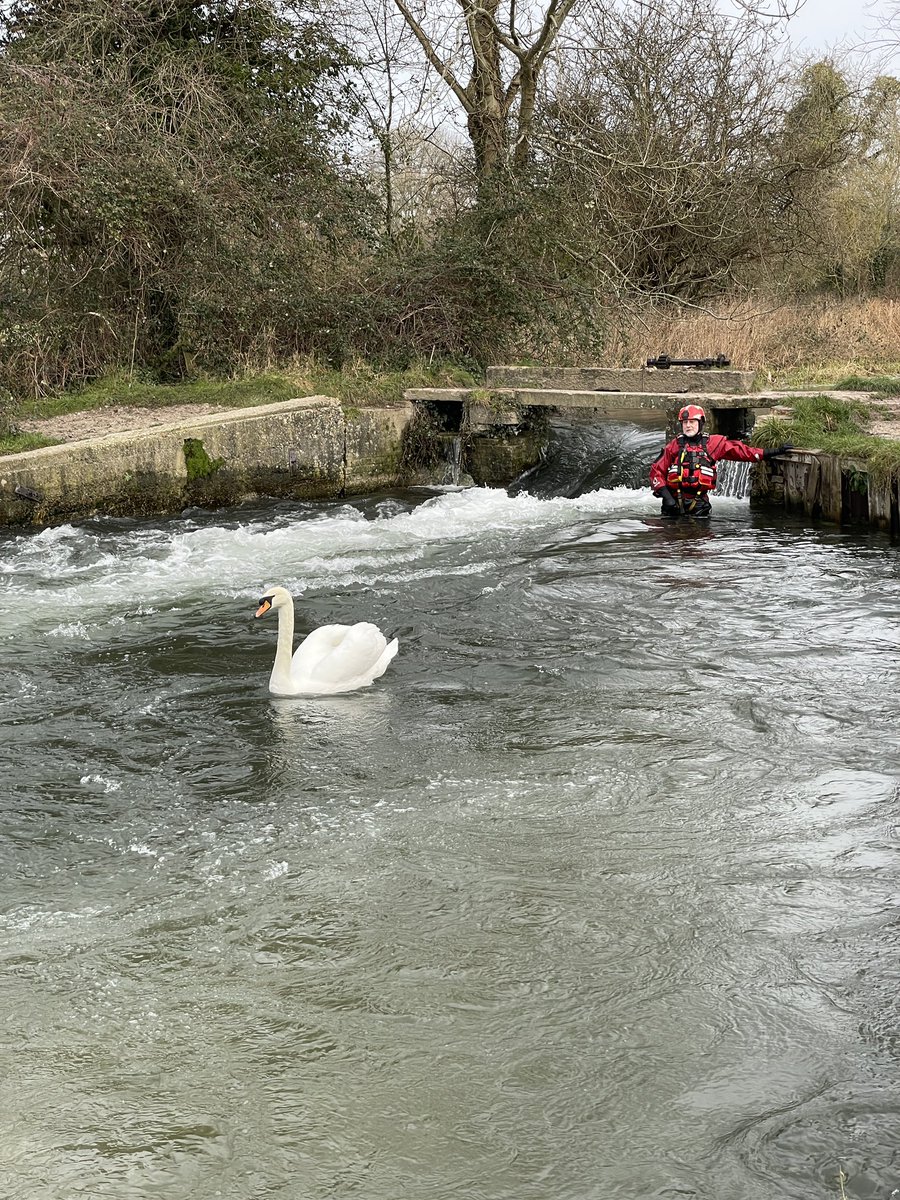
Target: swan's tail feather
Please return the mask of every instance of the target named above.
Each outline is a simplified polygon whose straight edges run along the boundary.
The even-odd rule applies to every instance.
[[[373,679],[383,675],[391,661],[397,654],[399,647],[398,639],[394,638],[387,646],[373,669]]]
[[[353,678],[334,681],[328,684],[319,682],[311,685],[316,691],[333,694],[357,690],[369,686],[386,671],[389,664],[398,651],[399,645],[398,641],[395,637],[385,648],[378,659],[362,673]]]

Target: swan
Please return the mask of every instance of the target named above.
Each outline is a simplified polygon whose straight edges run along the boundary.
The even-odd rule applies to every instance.
[[[311,631],[293,653],[294,611],[293,597],[283,586],[267,587],[254,616],[260,618],[273,609],[278,611],[278,634],[275,658],[269,682],[269,692],[279,696],[314,695],[342,693],[371,685],[374,680],[382,675],[399,649],[396,637],[389,643],[377,626],[364,622],[348,625],[325,625]]]

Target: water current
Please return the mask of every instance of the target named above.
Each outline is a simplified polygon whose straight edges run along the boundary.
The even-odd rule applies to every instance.
[[[3,992],[0,1194],[7,1200],[213,1200],[622,1200],[651,1197],[757,1200],[900,1197],[900,1036],[898,1032],[898,549],[888,538],[751,511],[746,498],[719,498],[707,526],[663,522],[639,478],[659,437],[628,425],[605,437],[571,432],[568,468],[558,457],[515,489],[425,490],[321,504],[274,504],[148,523],[100,520],[3,538],[0,617],[7,758],[0,813],[0,944]],[[274,700],[267,694],[275,621],[252,619],[258,595],[275,582],[296,594],[298,634],[326,622],[371,619],[400,640],[400,654],[373,688],[337,698]]]

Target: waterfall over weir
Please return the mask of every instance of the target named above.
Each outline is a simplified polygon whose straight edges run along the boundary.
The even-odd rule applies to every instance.
[[[646,428],[620,421],[587,422],[576,420],[554,422],[547,448],[540,463],[517,479],[510,487],[511,495],[523,492],[542,498],[557,496],[575,497],[603,488],[622,486],[641,488],[646,486],[649,466],[664,444],[665,432],[658,428]]]
[[[718,464],[716,495],[736,498],[742,498],[749,495],[750,484],[749,477],[751,464],[746,462],[739,462],[723,461]]]
[[[541,462],[523,474],[510,485],[509,492],[513,495],[524,493],[543,498],[562,496],[573,498],[602,488],[627,487],[638,489],[647,488],[649,467],[666,442],[665,430],[657,425],[639,425],[626,420],[588,421],[568,418],[553,424],[550,440]],[[749,463],[721,462],[718,466],[717,495],[739,499],[749,495]]]

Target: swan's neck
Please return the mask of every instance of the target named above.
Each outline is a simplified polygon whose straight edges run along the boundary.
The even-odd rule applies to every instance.
[[[294,608],[292,603],[278,609],[278,632],[275,658],[270,680],[270,689],[275,690],[284,690],[290,686],[294,627]]]

